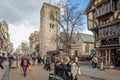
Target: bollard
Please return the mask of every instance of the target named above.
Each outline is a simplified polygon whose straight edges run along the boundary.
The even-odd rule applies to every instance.
[[[100,69],[103,70],[104,69],[103,66],[103,62],[101,62],[101,66]]]

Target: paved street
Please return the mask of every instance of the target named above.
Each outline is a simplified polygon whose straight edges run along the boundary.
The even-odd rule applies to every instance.
[[[6,61],[3,63],[4,69],[3,71],[0,67],[0,80],[2,80],[4,74],[8,67],[8,62]]]
[[[88,62],[81,62],[81,68],[82,76],[85,76],[90,78],[94,80],[120,80],[120,71],[118,70],[107,70],[101,71],[97,69],[92,69],[92,68],[89,64]]]
[[[9,80],[48,80],[49,73],[53,73],[53,71],[50,72],[45,70],[45,69],[42,68],[44,67],[37,65],[36,65],[32,67],[32,71],[30,73],[28,70],[28,73],[26,77],[23,76],[23,72],[22,74],[19,70],[19,68],[15,68],[10,70]],[[78,76],[79,80],[93,80],[89,78],[90,77],[82,76]]]
[[[85,62],[81,62],[81,69],[82,75],[78,75],[78,80],[119,80],[120,78],[119,74],[120,76],[120,71],[114,70],[109,70],[101,71],[97,69],[92,69],[91,66],[85,64],[88,64]],[[46,71],[40,66],[36,65],[34,66],[33,67],[33,68],[31,72],[28,72],[27,76],[25,77],[22,75],[24,74],[19,71],[19,68],[15,68],[10,70],[10,73],[9,80],[48,80],[48,77],[49,73],[53,73],[51,72]]]
[[[15,68],[10,70],[10,73],[9,80],[48,80],[48,76],[49,72],[46,71],[41,67],[37,65],[33,66],[32,65],[32,70],[30,73],[29,70],[26,77],[23,76],[23,72],[22,74],[19,70],[19,68]],[[13,75],[14,75],[14,76],[13,77]]]

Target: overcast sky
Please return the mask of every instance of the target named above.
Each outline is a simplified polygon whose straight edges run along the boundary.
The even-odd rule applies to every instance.
[[[29,39],[30,34],[36,30],[39,31],[40,21],[40,10],[43,3],[43,2],[47,2],[52,4],[56,4],[56,2],[60,1],[58,0],[0,0],[0,21],[5,20],[7,21],[9,30],[10,38],[10,39],[13,44],[15,49],[19,46],[22,41],[26,41],[29,42],[28,37]],[[77,1],[89,1],[87,0],[74,0]],[[88,30],[84,31],[85,33],[89,31],[86,31]]]

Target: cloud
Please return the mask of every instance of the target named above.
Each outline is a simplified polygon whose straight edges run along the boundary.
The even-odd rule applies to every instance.
[[[14,47],[15,49],[19,46],[21,42],[25,40],[25,41],[29,42],[28,39],[28,38],[30,35],[31,32],[32,34],[35,30],[39,31],[40,21],[40,10],[42,6],[43,3],[46,2],[53,4],[54,4],[59,0],[0,0],[0,21],[5,20],[7,21],[8,25],[9,31],[11,42],[13,42]]]
[[[44,2],[48,2],[49,3],[54,4],[58,1],[60,0],[0,0],[0,3],[3,3],[1,4],[0,5],[0,19],[3,20],[7,20],[8,23],[13,23],[20,22],[24,20],[25,20],[31,23],[32,22],[34,24],[39,21],[40,11],[41,7]]]
[[[6,20],[8,24],[9,31],[11,43],[12,41],[15,49],[19,46],[22,41],[26,41],[29,42],[28,38],[29,38],[31,32],[32,34],[35,30],[39,31],[40,25],[40,10],[44,2],[46,2],[51,4],[55,4],[60,0],[0,0],[0,21],[2,20]]]
[[[29,42],[29,39],[28,39],[32,31],[33,33],[36,29],[37,32],[38,30],[36,27],[32,26],[26,22],[22,23],[24,24],[18,24],[12,25],[14,24],[9,24],[9,32],[11,40],[12,41],[14,45],[14,49],[16,49],[20,44],[20,43],[24,41]],[[17,27],[16,28],[16,26],[17,26]]]
[[[89,34],[93,35],[94,34],[90,31],[86,29],[87,30],[85,30],[81,33]]]

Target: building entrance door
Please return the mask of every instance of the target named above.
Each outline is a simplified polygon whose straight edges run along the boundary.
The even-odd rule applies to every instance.
[[[115,55],[115,65],[116,67],[120,67],[120,49],[117,49]]]

